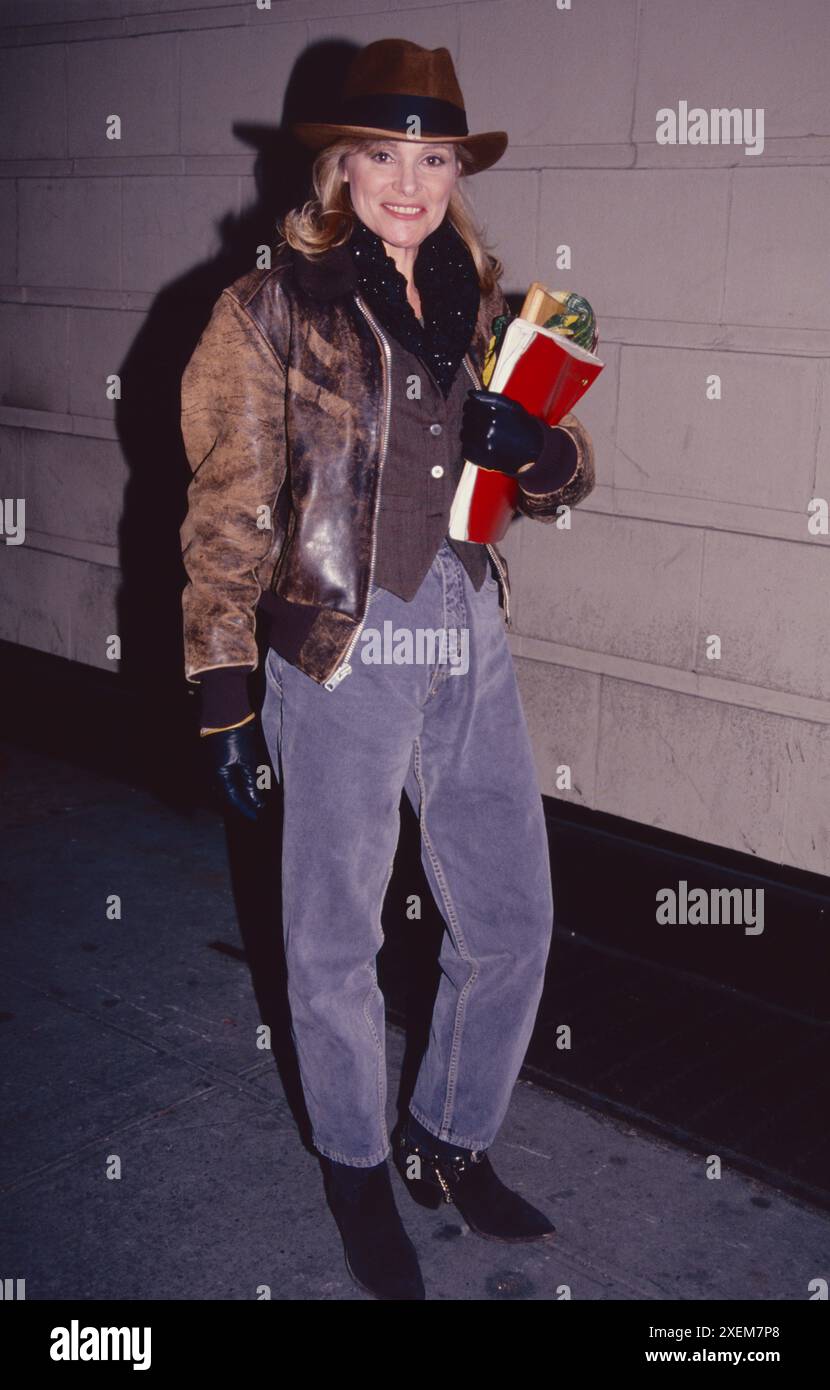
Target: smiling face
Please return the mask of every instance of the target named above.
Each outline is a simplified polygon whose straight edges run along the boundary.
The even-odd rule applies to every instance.
[[[352,203],[357,214],[366,225],[384,240],[391,255],[392,247],[404,253],[416,247],[442,223],[459,170],[453,145],[391,138],[370,143],[344,159],[344,176],[350,187]]]

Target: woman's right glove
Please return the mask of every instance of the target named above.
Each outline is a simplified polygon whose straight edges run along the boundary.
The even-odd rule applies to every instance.
[[[266,799],[256,782],[261,766],[271,766],[255,715],[243,724],[227,729],[221,729],[203,733],[201,739],[205,750],[204,755],[212,781],[225,808],[232,809],[255,823],[266,806]]]

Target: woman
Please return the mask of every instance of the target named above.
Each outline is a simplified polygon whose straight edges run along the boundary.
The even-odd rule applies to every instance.
[[[504,132],[470,135],[450,54],[391,38],[362,49],[351,65],[337,122],[295,125],[296,134],[318,152],[313,171],[315,197],[285,218],[282,253],[272,269],[253,271],[223,292],[182,379],[182,429],[193,476],[182,537],[188,581],[183,597],[187,678],[201,685],[204,744],[228,804],[255,818],[262,805],[256,770],[264,761],[245,678],[257,664],[255,615],[269,626],[262,728],[284,798],[282,897],[292,1034],[327,1195],[355,1281],[379,1299],[425,1298],[418,1260],[395,1206],[388,1166],[383,1000],[375,975],[381,912],[397,843],[402,789],[420,817],[424,868],[447,927],[429,1042],[407,1112],[391,1136],[394,1161],[415,1201],[434,1207],[451,1200],[478,1234],[505,1241],[547,1239],[555,1231],[548,1218],[498,1180],[486,1153],[502,1122],[529,1040],[543,984],[554,913],[541,797],[505,632],[510,598],[506,565],[495,547],[448,540],[449,509],[464,459],[517,476],[521,512],[550,522],[594,485],[591,440],[575,416],[553,429],[514,403],[478,388],[494,318],[506,311],[497,260],[485,253],[458,181],[493,164],[507,148]]]

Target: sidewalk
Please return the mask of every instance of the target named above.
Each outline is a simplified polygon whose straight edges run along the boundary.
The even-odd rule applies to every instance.
[[[205,811],[183,817],[139,790],[4,745],[2,807],[6,928],[1,945],[4,1124],[3,1187],[4,1277],[26,1278],[26,1299],[253,1300],[265,1284],[274,1300],[363,1300],[345,1270],[339,1235],[324,1201],[319,1165],[305,1146],[295,1117],[296,1090],[280,1004],[279,942],[266,933],[254,942],[238,927],[221,819]],[[393,1172],[398,1207],[418,1249],[430,1300],[616,1300],[732,1299],[804,1301],[810,1280],[827,1276],[830,1218],[725,1168],[719,1181],[707,1180],[704,1159],[522,1082],[491,1155],[500,1175],[552,1215],[559,1234],[551,1248],[498,1245],[469,1234],[453,1207],[429,1213],[411,1201]],[[390,1127],[404,1048],[403,1035],[388,1028]],[[277,1061],[258,1035],[264,1017],[271,1021]],[[121,898],[120,921],[106,916],[111,894]]]

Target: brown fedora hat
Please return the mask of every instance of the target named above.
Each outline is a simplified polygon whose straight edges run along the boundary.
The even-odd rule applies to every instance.
[[[449,50],[443,47],[431,51],[405,39],[389,38],[370,43],[354,56],[349,68],[334,120],[326,122],[295,122],[289,127],[302,143],[318,150],[345,136],[409,138],[419,142],[463,144],[475,159],[474,173],[490,167],[503,155],[509,139],[505,131],[469,134],[463,97]]]

